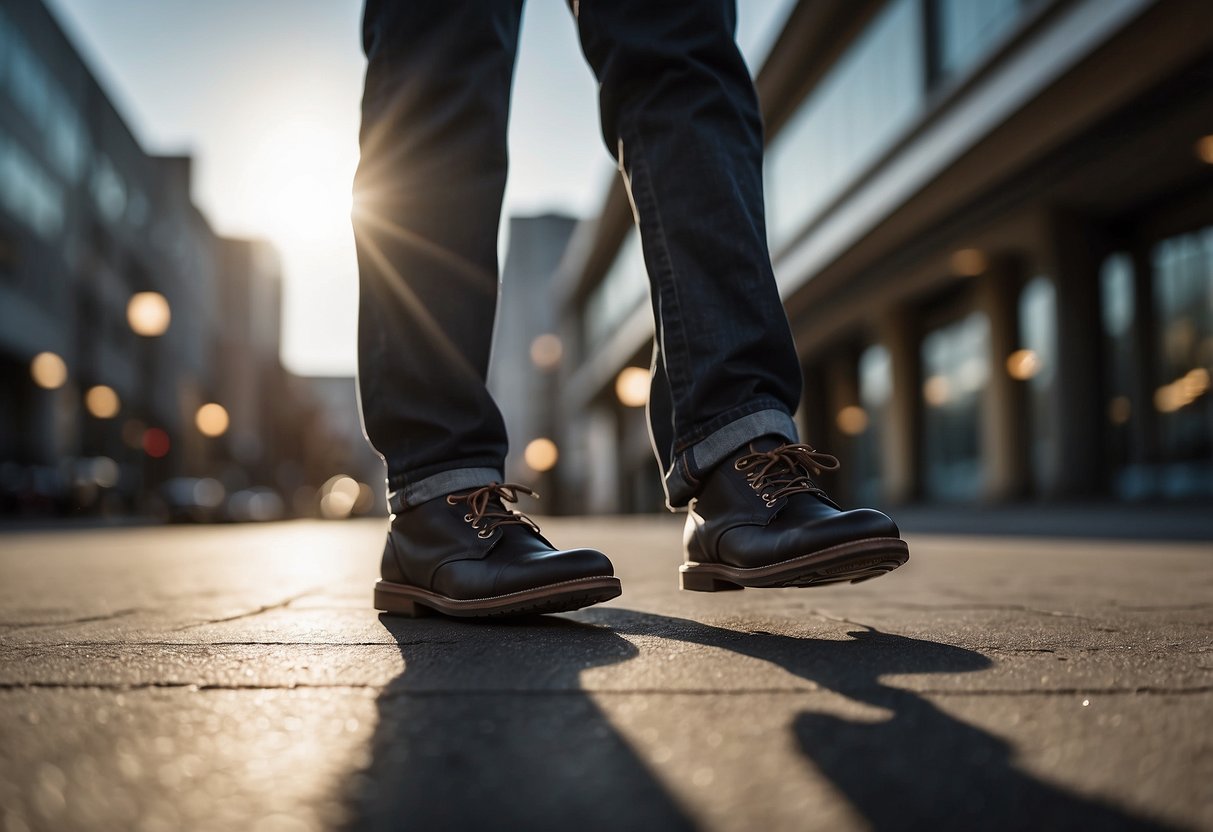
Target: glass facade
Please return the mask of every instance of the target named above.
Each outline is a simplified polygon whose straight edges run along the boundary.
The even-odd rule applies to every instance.
[[[1211,227],[1163,240],[1153,247],[1149,260],[1152,321],[1140,321],[1133,260],[1121,252],[1106,259],[1100,271],[1108,442],[1115,495],[1124,499],[1188,499],[1213,497],[1213,398],[1210,394],[1210,380],[1213,373],[1213,231]]]
[[[1148,471],[1134,462],[1140,450],[1134,447],[1134,436],[1140,403],[1134,401],[1134,351],[1136,319],[1133,263],[1128,255],[1121,253],[1107,258],[1102,265],[1100,279],[1107,442],[1114,494],[1127,500],[1148,495],[1150,489]]]
[[[990,336],[988,320],[984,314],[973,313],[964,318],[930,332],[923,340],[921,350],[923,377],[923,454],[925,491],[930,498],[946,501],[967,501],[979,497],[982,485],[982,465],[980,443],[980,427],[982,416],[981,393],[990,375]]]
[[[78,182],[83,174],[88,154],[87,134],[82,120],[68,95],[21,37],[0,9],[0,88],[6,90],[16,107],[36,131],[49,160],[58,174],[71,183]]]
[[[769,235],[773,248],[787,243],[866,168],[907,128],[924,103],[926,90],[925,57],[920,0],[893,0],[814,90],[774,140],[767,154],[767,190]]]
[[[58,236],[64,226],[65,210],[63,190],[36,160],[13,140],[0,131],[0,207],[34,232],[45,239],[50,240]]]
[[[1021,347],[1030,352],[1013,368],[1026,383],[1030,429],[1030,449],[1032,477],[1037,491],[1044,491],[1056,480],[1057,442],[1057,417],[1056,376],[1058,359],[1057,340],[1057,308],[1056,291],[1052,281],[1045,277],[1036,277],[1027,284],[1021,294],[1019,304],[1019,334]]]
[[[1158,451],[1163,464],[1161,487],[1163,497],[1213,497],[1213,396],[1209,395],[1213,358],[1213,225],[1200,231],[1161,241],[1152,252],[1156,345],[1153,404],[1158,420]]]
[[[612,265],[602,280],[593,290],[586,301],[584,322],[585,342],[584,347],[588,353],[605,342],[613,330],[621,324],[649,295],[648,280],[638,233],[634,227],[628,233]]]
[[[884,346],[875,344],[864,350],[859,359],[858,366],[860,405],[867,417],[866,429],[859,434],[856,441],[857,459],[855,479],[856,495],[863,504],[881,503],[882,499],[882,437],[888,421],[888,409],[892,394],[892,368],[890,354]]]
[[[937,77],[943,78],[955,76],[970,67],[991,50],[1013,27],[1026,7],[1032,5],[1031,0],[933,0],[933,15],[937,47],[934,59]]]

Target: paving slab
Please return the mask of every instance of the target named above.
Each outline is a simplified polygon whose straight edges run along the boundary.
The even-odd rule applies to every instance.
[[[383,521],[125,529],[10,534],[0,537],[0,819],[5,832],[48,829],[679,829],[1213,829],[1213,553],[1206,544],[912,535],[910,564],[879,580],[854,586],[704,594],[677,591],[679,521],[676,517],[541,520],[556,544],[596,545],[613,555],[626,590],[620,599],[586,611],[493,624],[380,616],[369,608]]]

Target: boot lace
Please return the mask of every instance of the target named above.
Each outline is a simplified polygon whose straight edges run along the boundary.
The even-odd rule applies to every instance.
[[[519,492],[538,498],[538,493],[521,484],[492,482],[487,485],[466,492],[450,494],[445,499],[450,506],[465,502],[469,509],[463,519],[476,529],[479,538],[488,538],[500,526],[514,524],[527,526],[537,533],[541,530],[533,520],[523,513],[506,507],[503,502],[517,502]]]
[[[825,471],[839,469],[839,462],[836,457],[819,451],[806,444],[786,444],[767,451],[754,451],[751,445],[751,453],[738,457],[734,464],[736,470],[744,472],[748,483],[771,508],[780,497],[796,493],[815,493],[825,497],[825,493],[810,478]]]

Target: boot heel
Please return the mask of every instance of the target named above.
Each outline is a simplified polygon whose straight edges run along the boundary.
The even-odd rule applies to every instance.
[[[433,610],[408,598],[376,588],[374,595],[374,608],[384,612],[414,618],[426,617],[434,614]]]
[[[684,567],[680,569],[680,589],[688,591],[708,592],[733,591],[744,589],[740,585],[716,577],[709,574],[700,573],[693,570],[688,570]]]

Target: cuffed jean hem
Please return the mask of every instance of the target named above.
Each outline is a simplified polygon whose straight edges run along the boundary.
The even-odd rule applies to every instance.
[[[667,507],[672,511],[686,506],[699,490],[703,476],[740,447],[753,440],[766,435],[778,435],[790,442],[798,442],[798,432],[794,421],[790,415],[779,409],[766,409],[746,415],[721,427],[677,456],[671,468],[664,476]]]
[[[399,513],[433,499],[457,491],[475,488],[486,485],[491,482],[503,482],[502,470],[487,467],[451,469],[431,475],[389,493],[389,505],[392,513]]]

